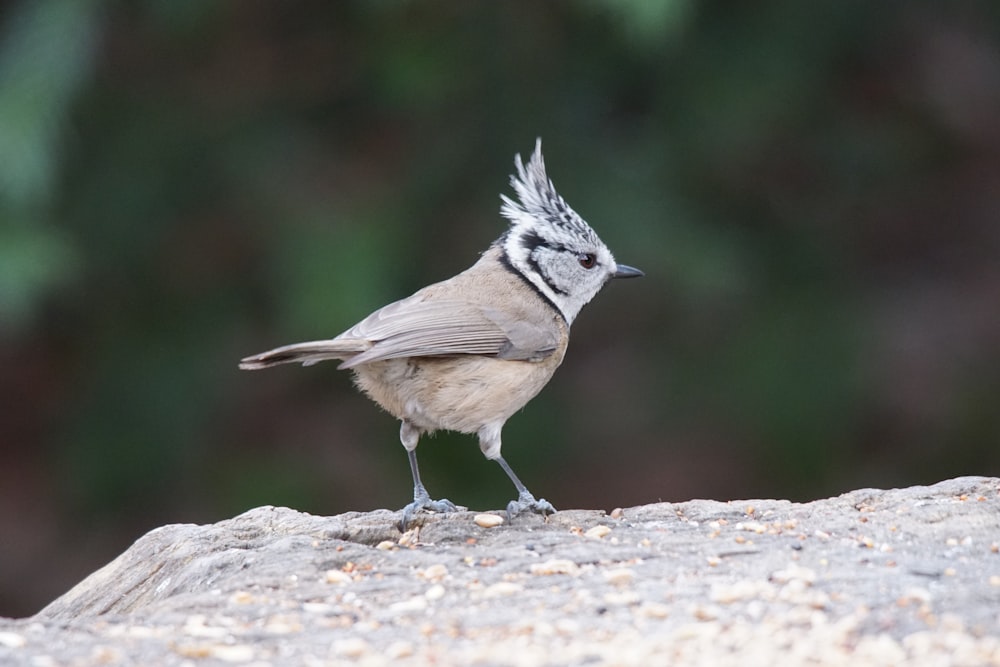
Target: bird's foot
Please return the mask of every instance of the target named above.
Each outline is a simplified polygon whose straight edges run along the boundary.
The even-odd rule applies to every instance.
[[[514,516],[525,511],[531,511],[543,515],[543,517],[557,512],[553,505],[543,498],[538,500],[529,492],[525,490],[519,494],[519,498],[515,500],[510,501],[507,506],[507,515],[508,521],[512,520]]]
[[[415,494],[414,501],[403,508],[399,527],[401,532],[405,532],[415,514],[421,510],[425,510],[437,513],[445,513],[457,511],[458,507],[448,499],[432,500],[426,492],[419,494]]]

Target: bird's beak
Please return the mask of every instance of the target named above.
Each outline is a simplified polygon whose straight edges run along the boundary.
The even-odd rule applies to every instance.
[[[644,276],[644,273],[639,269],[629,266],[621,264],[617,264],[617,270],[612,274],[612,278],[631,278]]]

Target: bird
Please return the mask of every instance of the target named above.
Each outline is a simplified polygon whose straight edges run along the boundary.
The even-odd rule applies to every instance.
[[[413,500],[403,508],[399,528],[405,531],[419,512],[449,513],[459,508],[448,499],[433,500],[421,480],[415,451],[421,436],[444,430],[476,435],[484,457],[498,463],[514,485],[518,497],[507,504],[508,519],[527,511],[547,516],[557,510],[544,498],[535,498],[501,455],[501,431],[507,420],[529,402],[548,383],[566,355],[571,325],[581,310],[612,279],[644,276],[641,270],[618,262],[596,232],[568,205],[547,176],[539,137],[527,165],[515,155],[515,172],[509,179],[517,199],[501,194],[501,213],[509,225],[470,268],[381,308],[335,338],[287,345],[241,359],[239,368],[250,371],[293,362],[308,366],[326,360],[339,360],[338,369],[352,370],[356,386],[401,423],[400,440],[407,453],[414,486]]]

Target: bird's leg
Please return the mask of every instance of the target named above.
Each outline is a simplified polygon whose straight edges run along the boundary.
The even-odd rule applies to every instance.
[[[518,498],[509,502],[507,506],[507,515],[509,521],[516,515],[526,510],[541,514],[545,516],[556,512],[554,506],[543,498],[537,500],[519,479],[501,455],[497,455],[495,459],[509,477],[518,492]]]
[[[481,450],[487,459],[494,460],[498,463],[513,483],[518,493],[518,498],[507,504],[507,516],[509,521],[516,515],[526,510],[545,515],[557,512],[554,506],[544,499],[536,499],[528,490],[513,471],[501,455],[501,433],[504,421],[499,421],[486,424],[478,432],[479,442]]]
[[[402,517],[400,523],[401,533],[405,531],[415,513],[421,510],[426,510],[443,513],[457,510],[457,506],[448,499],[432,500],[421,481],[415,451],[420,434],[420,430],[408,422],[404,421],[401,426],[400,437],[402,444],[407,450],[414,486],[413,502],[405,506],[402,511]]]

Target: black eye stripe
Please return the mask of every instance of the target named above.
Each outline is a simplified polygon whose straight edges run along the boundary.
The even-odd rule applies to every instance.
[[[531,255],[538,246],[547,245],[547,241],[535,232],[532,230],[521,235],[519,242],[522,247]]]
[[[519,245],[527,251],[527,261],[543,279],[548,284],[554,287],[539,262],[539,249],[543,248],[549,251],[571,254],[584,269],[590,269],[597,265],[597,254],[593,252],[575,250],[564,245],[552,242],[534,231],[525,231],[518,239]],[[561,292],[563,290],[555,290]]]
[[[540,247],[544,247],[550,250],[558,252],[568,252],[571,250],[564,245],[554,243],[544,238],[534,231],[523,233],[520,238],[520,244],[524,249],[528,251],[529,256],[534,254],[534,251]]]

